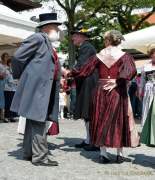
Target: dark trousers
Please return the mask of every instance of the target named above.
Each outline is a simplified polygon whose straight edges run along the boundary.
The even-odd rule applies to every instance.
[[[25,135],[24,133],[23,150],[24,148],[23,154],[24,158],[31,158],[32,156],[32,162],[44,162],[48,160],[48,152],[47,139],[45,126],[45,122],[39,122],[27,119],[26,122]]]
[[[137,96],[135,102],[136,106],[135,109],[135,113],[137,117],[137,118],[141,118],[142,116],[142,102]]]
[[[67,106],[64,106],[64,118],[68,118],[68,114],[69,112]]]
[[[134,117],[136,116],[136,96],[134,95],[130,95],[130,99],[133,113]]]
[[[70,92],[70,100],[71,98],[70,107],[70,114],[74,114],[75,110],[76,100],[76,88],[72,88]]]
[[[10,107],[12,102],[13,97],[15,93],[14,91],[4,91],[5,101],[5,118],[13,118],[18,116],[17,113],[10,111]]]

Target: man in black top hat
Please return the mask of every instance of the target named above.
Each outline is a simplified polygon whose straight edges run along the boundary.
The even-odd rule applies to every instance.
[[[90,76],[82,78],[77,78],[75,79],[76,85],[76,95],[77,93],[75,111],[74,118],[77,119],[84,119],[85,123],[86,131],[86,139],[79,144],[76,144],[75,147],[78,148],[83,148],[88,151],[91,151],[98,150],[98,148],[90,145],[89,142],[89,132],[90,110],[90,106],[92,98],[92,94],[93,90],[95,87],[97,82],[98,76],[97,70],[95,70]],[[77,62],[74,68],[78,68],[77,69],[84,65],[89,59],[92,56],[96,54],[96,50],[93,45],[89,42],[89,38],[91,35],[91,31],[87,29],[85,29],[81,27],[81,28],[71,32],[72,34],[72,38],[73,44],[79,47]]]
[[[56,166],[58,165],[57,161],[51,161],[48,156],[47,138],[46,121],[52,121],[52,126],[50,129],[50,133],[54,135],[58,133],[58,121],[59,99],[60,73],[60,67],[58,59],[54,50],[52,47],[51,43],[55,41],[59,40],[59,29],[58,27],[61,23],[57,19],[57,13],[47,13],[45,14],[40,14],[39,18],[40,22],[38,26],[40,32],[32,35],[23,41],[21,45],[14,55],[12,63],[13,69],[13,77],[20,79],[19,84],[16,92],[11,106],[11,110],[26,118],[26,125],[24,137],[23,148],[23,155],[25,160],[31,160],[34,165],[51,166]]]

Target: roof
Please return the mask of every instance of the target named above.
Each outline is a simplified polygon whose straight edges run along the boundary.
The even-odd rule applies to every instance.
[[[155,13],[154,13],[148,17],[145,21],[149,23],[150,24],[155,24]],[[142,17],[144,16],[144,17],[148,15],[149,13],[146,12],[146,13],[137,14]]]
[[[0,4],[0,24],[1,26],[4,22],[6,26],[11,25],[11,22],[13,27],[13,24],[19,24],[21,27],[21,25],[25,27],[26,25],[27,27],[28,29],[30,26],[30,28],[34,27],[34,29],[37,25],[38,24],[28,19],[26,19],[28,18],[24,16],[20,16],[19,13],[16,12],[12,10],[6,6]],[[1,30],[5,31],[2,29],[0,29],[1,32]]]
[[[6,6],[10,8],[15,11],[20,11],[32,9],[41,7],[42,5],[36,2],[34,2],[31,0],[0,0],[0,2],[1,2]]]
[[[17,43],[20,43],[21,41],[29,36],[34,33],[35,29],[35,28],[37,25],[38,24],[32,21],[28,20],[24,17],[19,16],[19,13],[16,12],[3,5],[0,4],[0,46],[2,45],[4,48],[4,45],[10,45],[17,46]]]
[[[150,23],[151,24],[155,24],[155,13],[153,13],[146,21]]]

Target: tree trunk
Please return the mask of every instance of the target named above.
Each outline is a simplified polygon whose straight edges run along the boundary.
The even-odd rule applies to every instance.
[[[74,30],[74,23],[75,25],[74,18],[75,14],[74,14],[75,12],[74,11],[70,11],[67,15],[68,15],[68,36],[69,42],[68,51],[69,57],[68,61],[69,65],[70,68],[73,67],[74,63],[75,65],[75,47],[72,42],[72,41],[71,37],[72,39],[71,32],[72,31]]]
[[[68,36],[69,40],[69,44],[68,49],[69,59],[68,60],[69,68],[72,68],[75,63],[75,47],[72,42],[71,36],[70,32]]]

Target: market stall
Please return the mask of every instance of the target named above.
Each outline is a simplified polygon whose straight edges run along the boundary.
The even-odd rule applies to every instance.
[[[22,40],[26,38],[30,35],[34,33],[36,25],[37,25],[36,23],[31,21],[24,18],[21,18],[19,14],[7,7],[1,4],[0,5],[0,55],[5,51],[12,53],[18,46]]]
[[[155,47],[155,27],[153,24],[153,26],[140,30],[124,35],[125,41],[120,45],[125,49],[136,49],[144,53],[145,54],[147,54],[147,52],[151,47]]]

